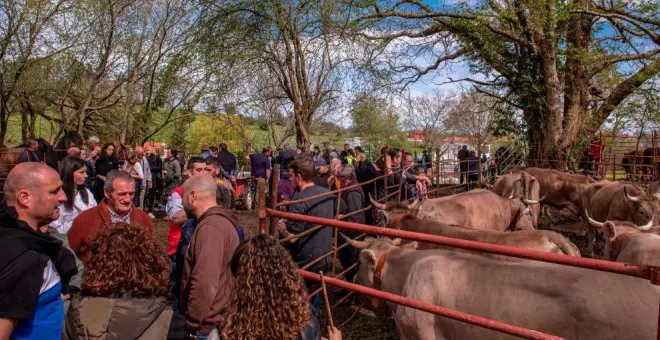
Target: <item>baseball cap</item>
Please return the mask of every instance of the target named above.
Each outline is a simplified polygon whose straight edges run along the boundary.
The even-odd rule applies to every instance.
[[[317,170],[322,166],[328,165],[327,164],[327,163],[323,158],[319,158],[314,161],[314,166],[315,170]]]

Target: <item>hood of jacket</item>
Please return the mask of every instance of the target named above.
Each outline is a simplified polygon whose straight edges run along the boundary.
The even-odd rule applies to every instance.
[[[221,206],[216,206],[211,208],[210,208],[201,215],[197,220],[197,225],[204,223],[204,220],[212,216],[221,216],[227,219],[235,226],[237,225],[238,219],[237,215],[231,210],[225,208]]]
[[[165,329],[150,330],[150,332],[166,333],[171,315],[161,315],[165,312],[172,313],[164,297],[148,298],[134,298],[130,297],[122,298],[88,297],[88,296],[77,295],[72,298],[71,306],[67,315],[67,332],[76,339],[99,338],[103,337],[107,340],[136,339],[144,335],[152,326]],[[156,322],[159,318],[167,322]]]

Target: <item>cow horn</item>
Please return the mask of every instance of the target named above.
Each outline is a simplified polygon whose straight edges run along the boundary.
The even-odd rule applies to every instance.
[[[373,199],[370,193],[369,192],[369,197],[371,204],[375,207],[379,209],[384,210],[386,209],[386,205],[385,205],[374,200]]]
[[[631,196],[629,194],[627,189],[627,185],[626,187],[625,184],[623,189],[626,199],[632,202],[639,202],[639,197]]]
[[[654,193],[653,196],[655,199],[659,199],[660,201],[660,193]]]
[[[533,200],[523,199],[523,202],[528,205],[534,204],[538,204],[542,203],[545,199],[547,195],[545,195],[538,200]]]
[[[650,230],[653,226],[653,222],[654,218],[652,217],[647,224],[641,226],[637,226],[637,229],[641,231],[646,231]]]
[[[401,244],[402,240],[401,238],[396,238],[392,240],[392,244],[396,246],[399,246]]]
[[[366,248],[367,244],[366,242],[362,241],[357,241],[350,238],[340,232],[341,237],[352,246],[358,249],[362,249]]]
[[[596,227],[604,227],[602,226],[606,223],[596,221],[592,218],[591,217],[586,209],[585,210],[585,216],[586,216],[589,223],[590,224]]]
[[[514,194],[514,190],[511,190],[511,192],[509,196],[508,195],[508,199],[513,199]]]

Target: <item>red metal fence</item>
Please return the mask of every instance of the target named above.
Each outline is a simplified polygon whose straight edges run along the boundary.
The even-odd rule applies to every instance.
[[[333,250],[299,270],[300,275],[307,279],[321,281],[320,275],[305,270],[317,262],[329,256],[333,256],[332,274],[323,278],[326,283],[351,291],[348,295],[337,301],[333,307],[339,305],[355,292],[359,293],[471,324],[528,339],[561,339],[555,336],[498,321],[445,308],[424,302],[339,280],[349,271],[357,267],[357,263],[339,273],[335,265],[337,261],[337,252],[349,244],[338,246],[339,228],[361,232],[360,238],[368,234],[382,235],[432,243],[448,246],[565,265],[603,271],[647,279],[653,284],[660,285],[660,267],[638,266],[615,262],[574,257],[537,251],[445,237],[378,227],[342,221],[348,215],[339,215],[339,207],[335,219],[328,219],[285,212],[278,210],[285,206],[329,195],[336,195],[340,207],[342,192],[383,180],[386,194],[377,201],[384,202],[391,198],[402,201],[407,199],[401,196],[400,186],[387,187],[386,176],[381,176],[370,181],[343,188],[303,200],[276,203],[273,199],[272,209],[265,208],[265,184],[260,181],[260,233],[266,233],[266,218],[270,216],[270,226],[268,233],[277,234],[276,219],[281,218],[315,224],[313,228],[297,235],[280,240],[284,242],[293,238],[301,237],[324,227],[335,227]],[[434,182],[437,186],[429,191],[430,197],[439,196],[444,190],[448,193],[463,189],[465,185],[442,186],[440,176],[443,171],[434,171]],[[274,170],[274,178],[279,178],[279,167]],[[367,211],[372,207],[369,206],[353,213]],[[660,314],[658,324],[658,339],[660,340]],[[311,293],[310,297],[319,293],[322,287]],[[439,170],[441,164],[437,161],[433,167]]]

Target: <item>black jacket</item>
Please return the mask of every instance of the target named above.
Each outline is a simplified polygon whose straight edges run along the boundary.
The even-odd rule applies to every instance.
[[[49,235],[33,230],[26,222],[19,220],[16,210],[11,207],[0,210],[0,293],[0,318],[17,319],[29,318],[33,315],[43,280],[43,271],[49,260],[51,260],[59,274],[62,287],[62,293],[68,293],[68,283],[77,272],[75,257],[72,252],[63,247],[61,242]]]

